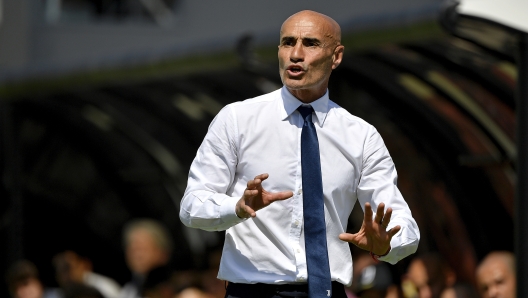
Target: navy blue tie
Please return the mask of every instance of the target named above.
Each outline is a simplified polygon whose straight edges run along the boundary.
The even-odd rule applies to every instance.
[[[312,121],[312,112],[313,110],[311,106],[300,106],[298,110],[304,118],[304,122],[301,137],[301,154],[303,201],[304,225],[306,259],[307,263],[309,298],[330,297],[332,289],[327,247],[322,180],[319,147],[317,135],[315,127]]]

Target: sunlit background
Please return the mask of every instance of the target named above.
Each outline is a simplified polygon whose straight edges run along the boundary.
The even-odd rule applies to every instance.
[[[59,251],[73,250],[93,260],[94,270],[124,283],[130,279],[123,251],[122,230],[125,223],[136,218],[153,218],[168,226],[175,243],[171,264],[174,270],[207,270],[211,265],[209,260],[222,246],[223,234],[187,229],[179,222],[178,211],[191,162],[211,120],[224,105],[281,88],[276,55],[280,25],[290,14],[308,8],[331,16],[343,27],[344,63],[331,75],[330,97],[340,105],[378,128],[395,162],[399,175],[399,186],[418,223],[422,237],[418,253],[437,252],[442,255],[462,282],[473,283],[476,264],[491,250],[514,250],[513,217],[516,148],[515,141],[515,89],[517,70],[511,38],[490,28],[480,44],[455,36],[446,29],[445,10],[447,3],[439,0],[304,1],[254,0],[0,0],[0,166],[2,181],[0,188],[0,270],[2,274],[14,261],[25,258],[35,263],[46,286],[57,287],[52,259]],[[357,231],[363,216],[358,205],[350,218],[349,231]],[[390,268],[396,280],[404,274],[411,257]],[[6,286],[2,283],[0,297],[8,297]]]

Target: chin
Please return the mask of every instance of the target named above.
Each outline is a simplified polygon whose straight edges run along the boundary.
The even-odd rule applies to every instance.
[[[293,90],[297,90],[304,89],[306,88],[305,83],[304,85],[302,81],[289,80],[286,80],[284,83],[284,84],[288,89]]]

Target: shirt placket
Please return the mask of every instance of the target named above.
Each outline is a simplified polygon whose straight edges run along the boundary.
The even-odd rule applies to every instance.
[[[303,198],[302,191],[301,158],[301,145],[302,119],[296,112],[291,116],[296,116],[298,124],[297,145],[297,162],[295,184],[295,190],[293,198],[293,204],[292,216],[290,226],[290,240],[294,254],[296,269],[296,281],[301,282],[305,282],[307,279],[307,274],[305,250],[301,245],[301,234],[303,223]]]

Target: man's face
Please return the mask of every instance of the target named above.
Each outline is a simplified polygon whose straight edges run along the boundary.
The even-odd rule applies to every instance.
[[[321,16],[304,13],[300,13],[293,16],[284,23],[281,29],[280,43],[278,52],[280,76],[284,85],[298,98],[305,102],[310,102],[322,96],[326,91],[331,71],[337,67],[341,61],[343,48],[338,42],[340,37],[336,36],[340,33],[333,23]]]
[[[442,285],[442,281],[437,281],[433,280],[429,277],[427,269],[425,264],[420,260],[414,260],[411,264],[407,273],[407,276],[414,285],[418,294],[418,298],[429,298],[438,297],[443,289]]]
[[[128,242],[126,249],[126,253],[127,263],[132,272],[141,274],[145,274],[155,267],[163,265],[168,261],[168,256],[166,252],[156,244],[155,240],[149,232],[143,229],[139,229],[134,231],[129,235]]]
[[[498,261],[493,261],[480,268],[477,273],[477,279],[478,289],[482,298],[515,298],[516,280],[514,275],[504,262]]]
[[[424,265],[421,261],[414,261],[410,266],[408,272],[408,277],[415,287],[417,291],[420,298],[431,298],[432,296],[431,289],[429,288],[427,271]]]
[[[38,280],[34,278],[29,278],[18,285],[17,286],[15,292],[15,297],[18,298],[41,298],[43,294],[43,289],[42,285],[39,280]]]

